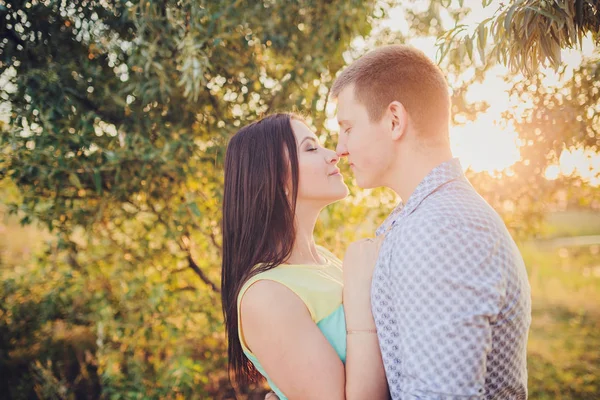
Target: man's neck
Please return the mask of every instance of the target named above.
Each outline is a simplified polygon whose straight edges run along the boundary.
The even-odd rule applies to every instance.
[[[394,167],[386,185],[397,193],[405,204],[407,202],[414,191],[427,175],[435,168],[441,164],[454,158],[449,147],[447,148],[437,148],[414,150],[406,152],[407,153],[398,157],[399,162]]]

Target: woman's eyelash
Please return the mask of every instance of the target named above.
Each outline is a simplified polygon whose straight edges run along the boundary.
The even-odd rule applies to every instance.
[[[319,149],[315,147],[313,148],[308,148],[307,151],[315,151]]]

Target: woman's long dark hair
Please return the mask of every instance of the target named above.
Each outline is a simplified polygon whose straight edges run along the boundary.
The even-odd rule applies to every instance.
[[[290,255],[295,239],[294,217],[298,187],[298,164],[296,140],[290,121],[295,118],[292,114],[273,114],[243,128],[232,137],[228,145],[225,158],[224,195],[223,200],[223,249],[221,294],[228,344],[229,372],[235,382],[242,385],[252,381],[258,381],[261,375],[243,353],[238,334],[238,321],[237,298],[242,285],[254,274],[271,269],[284,262]],[[291,181],[291,186],[289,200],[285,190]]]

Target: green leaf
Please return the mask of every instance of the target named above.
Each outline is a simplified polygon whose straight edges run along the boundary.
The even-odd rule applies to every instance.
[[[116,152],[112,151],[108,150],[110,151],[104,151],[104,154],[107,160],[113,162],[111,161],[116,161],[118,158],[115,153]]]
[[[193,214],[197,217],[201,217],[202,216],[201,212],[198,207],[198,205],[194,202],[192,202],[188,204],[188,206]]]
[[[438,48],[437,53],[438,63],[441,63],[444,59],[447,53],[450,48],[450,45],[447,43],[442,43]]]
[[[94,169],[94,172],[93,177],[96,190],[96,192],[100,195],[102,195],[103,191],[102,186],[102,182],[100,172],[98,169]]]
[[[478,28],[477,34],[478,36],[478,50],[482,63],[485,63],[485,49],[487,30],[486,26],[484,24],[480,24]]]
[[[470,60],[474,59],[473,58],[473,39],[470,37],[466,37],[465,40],[465,44],[467,53]]]
[[[81,183],[76,173],[70,173],[69,176],[69,182],[73,185],[77,187],[79,189],[83,188],[82,187]]]
[[[546,11],[538,7],[532,6],[526,6],[525,8],[531,10],[548,18],[554,21],[558,22],[561,20],[555,15],[553,15]]]
[[[504,29],[508,32],[510,32],[510,28],[512,20],[513,15],[517,8],[520,4],[518,2],[513,5],[512,5],[508,11],[504,20]]]

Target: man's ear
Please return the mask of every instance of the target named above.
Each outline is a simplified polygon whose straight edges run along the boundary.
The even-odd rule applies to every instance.
[[[391,118],[391,125],[392,140],[396,141],[400,139],[404,134],[406,130],[408,123],[408,115],[405,108],[401,102],[394,101],[389,104],[388,108]]]

